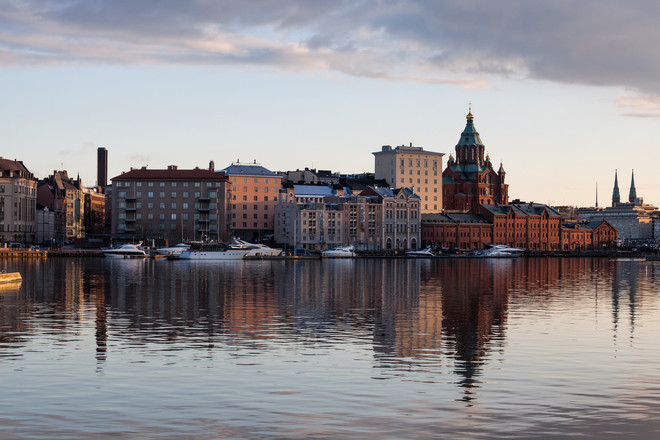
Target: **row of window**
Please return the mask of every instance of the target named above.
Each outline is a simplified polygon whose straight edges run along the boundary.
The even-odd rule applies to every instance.
[[[129,206],[124,202],[118,202],[118,209],[143,209],[143,202],[136,202],[134,206]],[[204,209],[214,210],[217,209],[217,204],[213,202],[204,204]],[[184,201],[181,205],[181,209],[189,209],[190,204]],[[179,205],[175,202],[170,202],[170,209],[175,210]],[[161,201],[158,205],[158,209],[166,209],[166,203]],[[148,210],[154,209],[154,203],[150,202],[146,204]],[[192,206],[196,209],[201,209],[201,203],[197,202]]]
[[[221,187],[222,182],[201,182],[197,181],[193,182],[180,182],[175,181],[167,182],[155,182],[151,181],[147,182],[137,181],[136,182],[130,181],[118,181],[114,183],[117,188],[123,187],[128,188],[132,187],[133,183],[135,183],[135,187],[144,187],[142,186],[151,187],[157,186],[160,187],[165,187],[169,185],[170,188],[178,187],[179,182],[180,183],[182,187],[196,187],[198,188],[202,186],[211,187]]]
[[[175,192],[171,192],[170,195],[171,198],[178,198],[180,193],[181,195],[182,198],[189,198],[189,192],[183,192],[181,193]],[[127,198],[128,195],[126,191],[120,191],[117,193],[119,199]],[[211,191],[207,194],[209,198],[217,198],[218,193],[215,191]],[[143,195],[141,191],[135,191],[135,198],[140,199]],[[146,193],[148,198],[154,198],[154,192],[150,191]],[[166,192],[162,191],[159,194],[159,198],[166,198]],[[201,192],[194,192],[194,198],[201,198]]]

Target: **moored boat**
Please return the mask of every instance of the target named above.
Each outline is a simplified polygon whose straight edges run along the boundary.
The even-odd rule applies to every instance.
[[[406,252],[406,256],[410,257],[421,258],[430,258],[435,256],[435,255],[432,250],[428,247],[424,249],[423,249],[408,251]]]
[[[471,255],[475,257],[484,258],[514,258],[518,257],[523,253],[523,249],[516,248],[512,248],[505,245],[488,245],[488,247],[484,249],[475,251]]]
[[[174,246],[167,247],[161,248],[156,249],[155,252],[160,255],[171,256],[177,256],[181,254],[181,252],[185,251],[190,249],[191,245],[186,243],[181,243]]]
[[[321,256],[325,258],[352,258],[356,256],[353,246],[340,246],[332,249],[326,250],[321,252]]]
[[[238,239],[234,239],[232,243],[230,244],[230,248],[235,249],[248,249],[246,256],[250,257],[255,256],[278,256],[282,254],[282,249],[272,248],[263,244],[256,244],[247,242],[243,240]]]
[[[142,241],[137,244],[125,244],[117,248],[110,248],[102,249],[101,251],[104,256],[114,258],[143,258],[148,257],[148,253],[141,247]]]
[[[189,249],[180,253],[179,259],[186,260],[239,260],[244,258],[251,249],[247,248],[234,248],[225,243],[209,244],[204,242],[204,244],[193,246]]]

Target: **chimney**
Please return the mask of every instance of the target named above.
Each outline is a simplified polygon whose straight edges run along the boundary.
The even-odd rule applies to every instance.
[[[108,177],[108,150],[104,147],[98,147],[97,152],[97,185],[101,187],[106,187],[108,183],[107,181]]]
[[[209,164],[209,169],[210,171],[214,171],[214,161],[210,161]]]
[[[171,171],[177,170],[177,166],[175,165],[169,165],[167,169]]]

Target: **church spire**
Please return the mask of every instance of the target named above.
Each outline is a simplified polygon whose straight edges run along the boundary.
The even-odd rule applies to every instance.
[[[632,174],[631,183],[629,195],[629,202],[634,204],[636,199],[637,199],[636,190],[634,180],[634,171],[633,169]]]
[[[620,194],[618,184],[618,179],[617,170],[615,170],[615,178],[614,187],[612,195],[612,206],[615,206],[620,203]]]

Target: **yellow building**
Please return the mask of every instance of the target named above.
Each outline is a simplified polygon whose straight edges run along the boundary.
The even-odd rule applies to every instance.
[[[10,160],[0,157],[0,244],[6,244],[12,242],[35,243],[36,221],[36,193],[37,181],[21,161]]]
[[[410,187],[420,197],[421,213],[427,213],[438,212],[442,210],[442,159],[443,153],[427,151],[420,147],[414,147],[411,142],[410,146],[399,146],[394,148],[390,146],[383,146],[381,151],[373,153],[375,157],[375,179],[385,179],[392,188]]]

